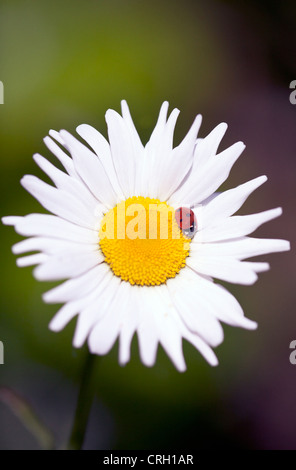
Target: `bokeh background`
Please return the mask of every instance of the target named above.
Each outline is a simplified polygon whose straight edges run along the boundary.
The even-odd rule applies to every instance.
[[[203,137],[222,120],[230,125],[221,148],[241,139],[248,145],[223,188],[229,188],[262,174],[267,174],[270,180],[249,198],[241,213],[255,212],[279,206],[284,207],[284,215],[258,230],[256,236],[283,238],[292,241],[292,251],[261,258],[271,262],[271,271],[260,275],[260,280],[253,287],[227,286],[243,305],[246,315],[259,323],[258,331],[250,332],[225,326],[225,342],[216,349],[220,362],[219,368],[211,368],[189,344],[183,344],[189,371],[179,375],[161,349],[155,367],[149,370],[140,363],[136,339],[134,339],[131,363],[122,369],[117,363],[117,346],[97,364],[96,395],[85,443],[85,449],[296,449],[296,366],[289,362],[290,342],[296,338],[295,297],[295,228],[296,106],[290,103],[290,82],[296,78],[295,2],[192,0],[107,0],[64,1],[0,0],[0,80],[4,83],[5,103],[0,106],[1,192],[0,203],[1,215],[20,215],[42,211],[38,204],[18,183],[25,173],[42,174],[33,163],[32,156],[35,151],[50,157],[42,141],[50,128],[74,130],[81,123],[91,123],[106,135],[104,115],[108,108],[120,110],[120,99],[127,99],[143,142],[148,139],[163,100],[168,99],[171,106],[181,109],[175,137],[176,143],[181,140],[196,114],[201,113],[204,118],[201,131]],[[53,285],[33,280],[31,268],[17,269],[10,246],[21,239],[12,228],[1,226],[1,291],[0,336],[5,348],[5,364],[0,366],[0,385],[10,387],[27,400],[44,423],[51,428],[60,447],[67,439],[71,428],[80,375],[87,349],[74,350],[71,345],[75,319],[63,332],[56,334],[48,331],[48,324],[58,307],[43,304],[40,295]],[[39,449],[39,443],[5,405],[0,403],[0,449]]]

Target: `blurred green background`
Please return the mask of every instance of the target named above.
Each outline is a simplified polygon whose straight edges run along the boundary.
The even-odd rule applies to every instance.
[[[216,350],[220,363],[219,368],[211,368],[190,344],[184,344],[188,372],[179,375],[161,349],[155,367],[149,370],[140,363],[136,338],[134,339],[131,363],[122,369],[117,363],[117,346],[99,362],[97,373],[97,397],[92,411],[85,447],[91,449],[284,449],[296,449],[296,367],[289,363],[289,343],[296,338],[295,301],[295,258],[293,247],[295,228],[296,106],[289,102],[289,83],[296,78],[295,2],[155,0],[64,1],[0,0],[0,80],[4,83],[5,103],[0,106],[1,192],[1,215],[21,215],[42,210],[36,201],[22,189],[18,181],[25,173],[42,174],[33,163],[32,154],[38,152],[51,158],[42,141],[50,128],[74,131],[77,125],[88,122],[106,135],[104,115],[108,108],[119,110],[121,98],[127,100],[143,142],[147,141],[156,120],[160,105],[166,99],[181,110],[175,138],[176,144],[183,137],[196,114],[203,114],[202,137],[223,120],[230,125],[222,144],[223,148],[241,139],[248,146],[223,188],[229,188],[265,173],[270,179],[244,206],[242,213],[255,212],[278,206],[284,207],[284,215],[256,232],[258,236],[290,239],[293,251],[261,258],[271,262],[271,271],[261,274],[258,283],[253,287],[226,286],[236,295],[248,317],[258,321],[260,327],[254,332],[225,327],[225,342]],[[75,319],[63,332],[56,334],[48,331],[48,324],[58,307],[43,304],[40,295],[53,285],[33,280],[31,268],[17,269],[10,247],[21,238],[11,228],[1,226],[1,289],[0,338],[5,348],[5,364],[0,366],[0,384],[18,391],[34,408],[45,424],[52,429],[60,446],[67,440],[72,422],[79,380],[86,349],[74,350],[71,345]],[[39,449],[38,443],[8,409],[0,402],[0,449]]]

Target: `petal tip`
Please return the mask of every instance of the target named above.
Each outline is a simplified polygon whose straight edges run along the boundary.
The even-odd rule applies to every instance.
[[[49,329],[54,332],[58,332],[61,331],[62,328],[60,324],[55,320],[55,316],[50,322],[48,326]]]
[[[14,226],[16,222],[14,218],[18,216],[5,216],[1,218],[2,225],[3,224],[9,226]]]
[[[88,130],[91,126],[87,124],[83,123],[83,124],[78,125],[76,128],[77,133],[80,134],[80,132],[83,132],[84,130]]]
[[[110,109],[107,110],[105,114],[105,118],[106,120],[112,117],[116,116],[117,112],[116,114],[116,111],[110,108]]]
[[[289,241],[285,240],[283,240],[283,251],[290,251],[291,249],[291,243]]]
[[[246,144],[242,141],[240,141],[236,143],[242,148],[242,152],[246,147]]]
[[[210,363],[211,366],[213,367],[217,367],[219,364],[219,362],[216,356],[215,355],[215,359],[214,357],[213,359]]]
[[[82,347],[84,343],[84,340],[81,338],[77,337],[76,339],[75,335],[72,342],[72,345],[73,347],[78,349]]]
[[[33,154],[33,157],[32,157],[34,161],[38,166],[39,164],[39,163],[44,157],[38,153]]]
[[[223,132],[224,134],[228,128],[228,124],[225,122],[221,122],[218,126]]]
[[[250,321],[248,329],[252,330],[256,330],[258,327],[258,323],[253,321]]]
[[[121,102],[121,108],[129,109],[127,101],[124,99],[122,99]]]
[[[282,207],[278,207],[273,210],[274,216],[275,218],[281,216],[283,213],[283,211]]]
[[[21,178],[20,183],[26,190],[28,186],[28,185],[30,182],[31,181],[35,178],[37,178],[32,175],[27,175],[29,174],[25,175]]]
[[[54,302],[53,302],[51,298],[50,291],[49,292],[43,293],[41,297],[42,297],[43,302],[48,303],[56,303]]]

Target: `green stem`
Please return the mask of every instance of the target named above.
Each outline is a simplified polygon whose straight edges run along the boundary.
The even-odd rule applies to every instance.
[[[94,368],[96,362],[97,356],[88,352],[82,374],[76,410],[72,430],[68,446],[68,450],[78,450],[82,448],[86,430],[90,411],[95,393]]]

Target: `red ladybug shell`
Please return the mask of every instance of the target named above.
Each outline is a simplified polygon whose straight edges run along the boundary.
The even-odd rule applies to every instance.
[[[194,212],[190,209],[185,207],[180,207],[175,211],[175,215],[176,221],[180,229],[184,231],[195,231],[197,226],[196,219]]]

